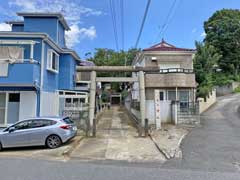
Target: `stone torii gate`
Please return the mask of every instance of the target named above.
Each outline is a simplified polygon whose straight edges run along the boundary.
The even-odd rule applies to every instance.
[[[140,100],[140,107],[141,123],[141,127],[144,128],[145,124],[146,113],[145,112],[145,81],[144,72],[148,72],[159,71],[159,69],[151,67],[145,67],[125,66],[77,66],[76,71],[79,72],[91,72],[90,96],[89,115],[90,127],[92,130],[95,108],[95,103],[96,87],[96,83],[99,82],[139,82]],[[98,72],[138,72],[138,77],[97,77],[96,74]]]

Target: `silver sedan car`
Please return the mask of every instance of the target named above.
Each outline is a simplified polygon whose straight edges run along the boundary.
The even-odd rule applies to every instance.
[[[59,117],[39,117],[37,118],[33,118],[24,120],[16,123],[7,128],[0,132],[0,150],[3,148],[17,147],[32,146],[39,146],[44,145],[52,149],[59,147],[61,144],[66,142],[77,135],[77,128],[71,119],[67,117],[63,118]]]

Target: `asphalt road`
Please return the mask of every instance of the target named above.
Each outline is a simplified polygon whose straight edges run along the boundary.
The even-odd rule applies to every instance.
[[[183,156],[183,160],[181,161],[175,159],[167,162],[164,167],[195,170],[208,171],[240,172],[240,114],[239,110],[240,102],[240,95],[235,94],[219,98],[217,103],[213,107],[203,114],[201,118],[201,127],[195,129],[184,139],[182,144]]]
[[[176,169],[172,170],[164,169],[161,168],[157,165],[148,164],[142,165],[136,164],[132,164],[120,162],[116,163],[111,162],[109,163],[104,162],[104,163],[99,162],[97,163],[76,162],[72,161],[68,162],[63,162],[47,161],[27,159],[22,160],[4,159],[0,159],[0,179],[5,180],[113,180],[154,180],[158,179],[163,180],[226,180],[239,180],[240,176],[240,173],[218,172],[205,172],[201,171],[181,170]]]
[[[240,180],[240,129],[240,118],[239,113],[240,95],[232,95],[226,97],[220,98],[217,104],[204,114],[202,118],[202,126],[193,130],[185,139],[182,144],[183,156],[183,160],[171,160],[164,164],[152,163],[131,163],[120,161],[109,161],[87,162],[73,160],[64,162],[60,161],[51,161],[32,159],[14,159],[0,158],[0,179],[3,180],[83,180],[104,180],[108,179],[121,180],[141,180],[146,179],[150,180],[154,179],[169,180]]]

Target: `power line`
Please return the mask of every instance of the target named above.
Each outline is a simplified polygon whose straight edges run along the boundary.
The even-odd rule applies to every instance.
[[[124,50],[125,46],[124,48],[125,44],[124,46],[125,43],[124,41],[125,39],[124,40],[125,36],[124,28],[125,30],[124,25],[124,0],[120,0],[120,4],[121,16],[121,25],[122,39],[122,50]]]
[[[175,16],[176,15],[176,11],[178,8],[180,4],[181,0],[179,0],[178,2],[178,6],[176,3],[176,7],[173,13],[172,14],[172,15],[169,20],[169,21],[164,30],[162,36],[163,36],[168,27],[168,26],[171,22]]]
[[[121,28],[122,34],[122,51],[126,50],[125,49],[125,34],[124,29],[125,31],[124,20],[124,0],[120,0],[120,4],[121,16],[121,26],[122,30]],[[124,64],[126,67],[127,63],[127,59],[126,54],[124,51],[125,56],[124,54]],[[126,73],[125,74],[126,76]]]
[[[148,12],[151,1],[152,0],[148,0],[146,8],[144,14],[142,22],[139,33],[137,39],[135,46],[135,48],[137,48],[139,41],[141,37],[142,32],[144,27],[145,22]]]
[[[113,0],[109,0],[110,4],[110,8],[112,20],[114,34],[115,42],[117,51],[119,50],[118,39],[117,29],[116,20],[116,13],[115,9],[114,0],[112,1]]]
[[[173,17],[174,13],[175,15],[176,9],[174,9],[174,8],[176,4],[177,0],[174,0],[169,10],[165,20],[162,26],[160,31],[157,36],[155,42],[157,41],[159,37],[163,36],[164,33],[167,28],[168,25],[171,19],[169,18]]]

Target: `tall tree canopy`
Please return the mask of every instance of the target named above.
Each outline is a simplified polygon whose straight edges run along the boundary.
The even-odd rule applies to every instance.
[[[196,43],[196,47],[197,51],[194,61],[194,66],[196,74],[196,79],[199,85],[198,88],[198,96],[206,97],[213,86],[218,85],[224,85],[229,83],[233,81],[240,81],[240,10],[224,9],[223,10],[217,11],[204,23],[204,29],[206,33],[206,36],[203,43]],[[216,69],[221,71],[216,71]]]
[[[117,52],[111,49],[105,49],[99,48],[98,50],[97,48],[93,56],[93,57],[88,58],[87,60],[94,62],[96,66],[124,66],[126,62],[126,65],[132,65],[132,62],[136,55],[140,50],[141,49],[130,49],[127,51],[123,51]],[[131,73],[117,72],[102,72],[97,74],[99,75],[97,76],[105,77],[110,76],[115,77],[119,76],[123,77],[127,76],[131,76]],[[116,91],[119,91],[120,89],[121,83],[113,82],[115,83],[111,83],[112,89]]]
[[[213,46],[222,57],[219,60],[218,64],[224,73],[238,75],[240,71],[240,10],[224,9],[223,10],[217,11],[209,18],[209,20],[204,23],[204,27],[206,34],[205,41],[206,45],[209,44]]]
[[[196,43],[196,48],[197,52],[194,59],[194,66],[196,77],[196,81],[198,82],[199,86],[198,90],[197,95],[203,97],[207,96],[209,91],[211,90],[215,82],[214,79],[215,68],[217,63],[221,57],[222,56],[218,54],[215,48],[211,45],[204,45],[203,43],[197,42]]]
[[[133,60],[138,52],[141,50],[137,49],[130,49],[127,51],[126,52],[124,51],[117,52],[111,49],[105,49],[99,48],[98,50],[97,48],[93,56],[93,57],[88,58],[89,61],[93,61],[97,66],[124,66],[125,64],[125,58],[126,60],[126,65],[131,65]],[[118,73],[101,73],[101,76],[116,76],[121,75]]]

